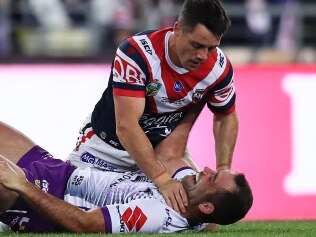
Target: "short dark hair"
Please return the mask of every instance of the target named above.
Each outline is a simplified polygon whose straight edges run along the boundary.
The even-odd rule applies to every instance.
[[[208,197],[206,197],[206,200],[214,205],[214,210],[211,214],[205,215],[207,214],[202,213],[202,222],[207,223],[214,223],[222,225],[226,225],[234,223],[244,218],[250,209],[253,203],[253,197],[251,189],[244,175],[245,174],[238,174],[235,176],[235,180],[237,187],[237,191],[229,191],[225,189],[221,189],[215,194],[208,194]]]
[[[223,6],[219,0],[185,0],[183,4],[182,8],[179,14],[178,20],[182,25],[185,31],[191,32],[198,23],[202,24],[210,30],[214,34],[218,37],[221,37],[228,27],[230,26],[231,22]]]

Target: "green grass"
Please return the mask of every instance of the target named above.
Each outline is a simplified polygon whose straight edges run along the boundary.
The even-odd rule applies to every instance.
[[[218,231],[213,233],[198,233],[176,234],[164,234],[170,237],[207,237],[211,236],[218,237],[239,237],[243,236],[256,237],[269,237],[274,236],[283,237],[316,237],[316,220],[314,221],[292,221],[260,222],[242,222],[227,226],[220,227]],[[80,237],[92,237],[101,236],[101,234],[94,235],[92,234],[36,234],[35,237]],[[147,237],[157,237],[162,235],[160,234],[148,234],[118,235],[118,234],[114,237],[122,237],[131,236],[138,237],[142,236]],[[0,233],[0,237],[11,236],[34,236],[34,234],[26,234],[4,233]]]

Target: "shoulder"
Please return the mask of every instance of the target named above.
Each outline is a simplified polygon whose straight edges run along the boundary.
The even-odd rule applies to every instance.
[[[216,65],[221,68],[232,68],[232,65],[229,58],[224,52],[221,48],[217,47],[212,54],[213,60],[214,60],[216,61]]]

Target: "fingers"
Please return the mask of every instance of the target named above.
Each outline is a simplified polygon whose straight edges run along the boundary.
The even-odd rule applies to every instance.
[[[173,180],[167,182],[159,188],[160,193],[161,193],[165,200],[167,205],[172,208],[177,212],[180,214],[186,212],[186,208],[188,204],[188,200],[186,192],[180,182]]]

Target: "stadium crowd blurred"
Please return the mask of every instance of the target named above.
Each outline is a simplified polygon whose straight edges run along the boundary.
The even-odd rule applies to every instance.
[[[183,0],[51,0],[47,1],[39,0],[0,0],[0,59],[1,63],[17,61],[22,58],[36,58],[42,60],[49,58],[62,59],[70,58],[75,59],[81,58],[90,60],[111,61],[118,42],[134,33],[149,29],[156,29],[173,25]],[[315,30],[316,22],[316,3],[312,0],[222,0],[232,20],[232,26],[223,38],[221,47],[225,48],[232,60],[238,63],[290,63],[294,62],[305,63],[311,63],[316,62],[316,34]]]

